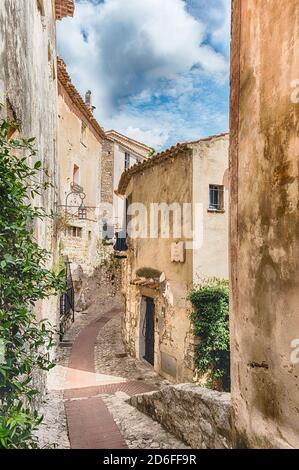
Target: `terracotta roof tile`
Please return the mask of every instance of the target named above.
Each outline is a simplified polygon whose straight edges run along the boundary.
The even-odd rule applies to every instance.
[[[219,138],[228,138],[230,133],[220,133],[222,134],[217,134],[189,142],[179,143],[167,150],[152,157],[141,163],[136,164],[124,172],[122,173],[116,193],[120,195],[124,195],[131,178],[135,174],[140,173],[148,168],[155,166],[155,165],[163,162],[169,158],[173,158],[181,154],[190,154],[192,151],[192,144],[215,140]]]
[[[214,140],[220,138],[225,138],[225,137],[229,138],[229,133],[228,132],[224,133],[221,133],[217,134],[202,138],[192,141],[187,142],[190,144],[196,144],[202,142],[206,142]]]
[[[55,4],[56,18],[58,20],[60,20],[65,17],[69,16],[73,17],[75,9],[75,4],[74,0],[55,0]]]
[[[103,139],[106,139],[106,135],[104,131],[97,121],[93,114],[91,110],[86,104],[77,90],[73,84],[72,85],[71,79],[67,71],[66,65],[62,59],[58,57],[57,61],[58,75],[58,80],[63,86],[66,90],[70,97],[72,102],[76,104],[84,116],[90,124],[95,132]]]
[[[150,158],[143,162],[134,165],[130,168],[122,173],[119,183],[118,188],[116,192],[120,195],[124,195],[131,178],[135,174],[140,173],[145,170],[156,165],[164,162],[168,159],[173,158],[183,153],[188,155],[191,151],[187,143],[180,143],[173,147]]]

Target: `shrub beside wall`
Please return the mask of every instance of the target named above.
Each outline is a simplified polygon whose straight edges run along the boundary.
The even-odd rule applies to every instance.
[[[0,123],[0,286],[0,449],[37,448],[38,443],[34,433],[42,419],[34,409],[35,398],[39,393],[34,384],[34,373],[48,371],[53,365],[50,360],[49,353],[57,333],[47,321],[39,321],[35,316],[34,309],[35,303],[53,295],[57,295],[65,286],[63,273],[54,274],[45,267],[49,254],[34,241],[33,230],[36,220],[45,218],[45,211],[40,207],[35,207],[34,202],[42,192],[47,189],[49,183],[42,183],[41,162],[37,161],[32,169],[27,162],[36,158],[36,152],[33,146],[35,139],[9,139],[12,124],[3,120]]]
[[[230,391],[230,355],[229,332],[229,289],[227,281],[212,279],[199,286],[194,286],[188,297],[192,304],[193,308],[191,319],[194,326],[195,334],[200,337],[200,342],[196,348],[196,356],[195,361],[198,371],[207,377],[206,387],[226,391]]]

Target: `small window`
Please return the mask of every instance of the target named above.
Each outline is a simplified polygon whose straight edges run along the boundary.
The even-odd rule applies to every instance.
[[[41,16],[45,16],[44,4],[44,0],[37,0],[37,6],[39,11],[41,15]]]
[[[88,231],[88,240],[91,241],[92,237],[92,232],[90,231]]]
[[[76,238],[82,238],[82,228],[80,227],[73,226],[69,226],[67,230],[67,232],[68,236]]]
[[[125,152],[125,169],[128,169],[130,166],[130,154],[127,152]]]
[[[216,211],[223,211],[224,209],[224,187],[221,185],[209,185],[209,210]]]
[[[79,167],[75,164],[74,163],[73,172],[73,184],[75,185],[79,185],[80,175],[80,171]]]

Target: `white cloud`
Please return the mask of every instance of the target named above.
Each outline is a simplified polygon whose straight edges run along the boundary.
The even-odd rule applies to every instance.
[[[230,32],[231,10],[231,0],[184,0],[186,3],[187,10],[200,21],[204,23],[206,27],[206,32],[212,45],[220,49],[220,50],[227,58],[229,54]]]
[[[167,141],[169,137],[169,133],[166,129],[162,129],[158,127],[154,127],[146,130],[143,130],[137,127],[128,126],[125,131],[128,136],[141,142],[147,143],[154,148],[159,148]]]
[[[184,0],[109,0],[99,3],[95,0],[82,0],[76,3],[76,11],[74,19],[66,19],[58,26],[58,40],[60,53],[66,61],[74,82],[82,94],[88,89],[92,89],[94,102],[97,108],[96,115],[105,128],[113,127],[153,146],[165,145],[173,131],[174,123],[169,109],[146,111],[146,106],[163,94],[171,99],[178,100],[178,108],[182,105],[184,99],[194,91],[193,78],[188,75],[191,69],[195,68],[207,77],[217,80],[227,76],[228,61],[224,54],[213,49],[213,43],[224,41],[226,26],[217,20],[206,22],[194,17],[189,13]],[[214,30],[214,38],[209,28],[213,22],[218,23]],[[213,40],[210,45],[206,43],[207,33]],[[157,122],[158,117],[163,117],[164,122]],[[180,112],[172,107],[171,112]],[[175,120],[181,120],[178,113]],[[219,0],[224,4],[227,0]]]
[[[228,55],[229,54],[230,38],[231,11],[231,0],[221,0],[223,10],[218,10],[218,15],[219,27],[215,29],[212,33],[212,39],[215,45],[220,45],[222,50]]]

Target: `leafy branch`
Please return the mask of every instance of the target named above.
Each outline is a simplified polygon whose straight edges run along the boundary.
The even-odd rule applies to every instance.
[[[34,205],[34,201],[51,183],[41,181],[42,164],[39,160],[31,168],[27,162],[36,157],[37,153],[34,147],[35,139],[9,139],[10,129],[18,126],[3,119],[0,123],[0,284],[0,338],[3,355],[0,361],[0,448],[37,448],[38,443],[34,433],[42,419],[34,409],[34,402],[39,393],[32,382],[36,373],[49,370],[53,367],[49,354],[56,337],[56,330],[45,320],[40,321],[35,317],[34,308],[36,302],[57,294],[64,289],[64,278],[62,273],[54,274],[45,267],[49,254],[34,241],[33,228],[37,219],[43,220],[47,215],[44,209]]]
[[[193,311],[191,315],[191,320],[194,326],[195,334],[201,339],[196,348],[196,365],[199,372],[207,375],[207,386],[214,388],[220,388],[228,391],[230,388],[230,352],[229,329],[229,293],[228,282],[216,279],[211,279],[206,282],[198,286],[194,286],[188,297],[193,306]]]

